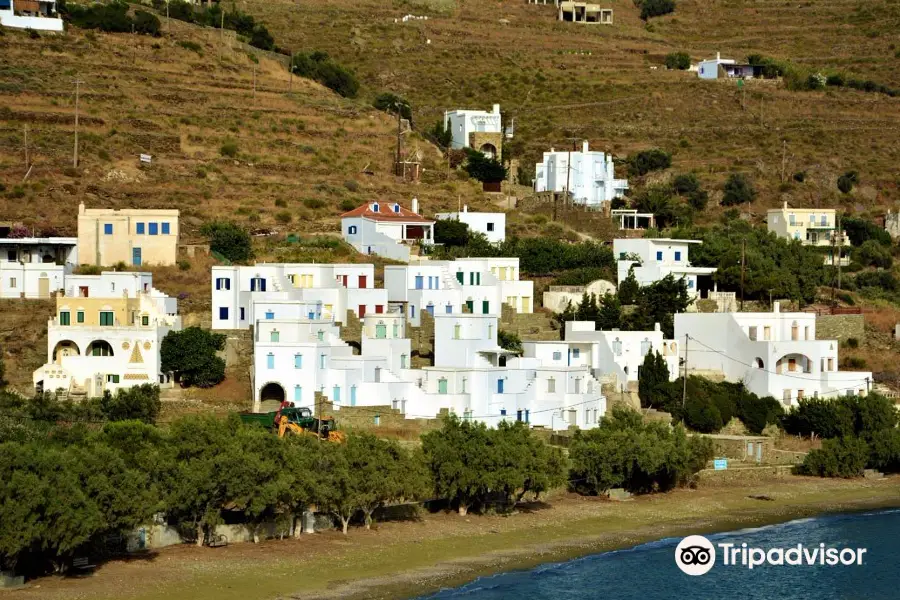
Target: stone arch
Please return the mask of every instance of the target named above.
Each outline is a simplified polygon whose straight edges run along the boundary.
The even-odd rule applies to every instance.
[[[486,158],[493,159],[497,158],[497,147],[490,143],[485,143],[478,149]]]
[[[54,347],[52,355],[52,363],[61,364],[61,359],[65,356],[80,356],[80,351],[78,346],[74,341],[68,340],[61,340]]]
[[[110,357],[114,356],[114,351],[110,343],[105,340],[94,340],[86,347],[85,356],[93,356]]]
[[[269,412],[277,410],[286,397],[286,393],[283,387],[278,382],[268,382],[260,389],[260,403],[262,412]]]

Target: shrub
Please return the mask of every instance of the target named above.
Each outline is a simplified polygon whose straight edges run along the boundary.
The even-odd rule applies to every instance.
[[[340,202],[340,210],[347,212],[352,210],[357,207],[357,203],[350,199],[346,199]]]
[[[412,116],[411,107],[408,101],[390,92],[385,92],[378,95],[373,102],[373,106],[379,110],[395,114],[399,111],[401,117],[408,120],[412,127]]]
[[[640,4],[641,9],[640,18],[645,21],[652,17],[660,16],[674,12],[675,8],[675,4],[674,0],[642,0]]]
[[[843,75],[839,74],[832,74],[827,76],[826,81],[826,85],[829,86],[840,87],[844,86],[845,82]]]
[[[686,195],[700,190],[700,183],[695,174],[678,174],[673,181],[673,188],[676,193],[680,195]]]
[[[792,177],[793,177],[794,181],[799,182],[797,183],[802,183],[805,181],[806,175],[805,171],[798,171],[800,172],[795,172]]]
[[[30,28],[28,28],[28,34],[30,39],[35,40],[40,39],[41,37],[38,31]]]
[[[671,155],[658,148],[645,150],[628,157],[627,161],[629,172],[634,175],[641,176],[646,174],[652,171],[665,169],[671,167]]]
[[[729,176],[724,187],[724,193],[722,203],[723,206],[732,206],[752,202],[756,195],[756,191],[748,179],[742,174],[738,173],[734,173]]]
[[[157,385],[145,384],[139,386],[118,390],[114,396],[109,391],[105,391],[100,401],[100,408],[106,418],[112,421],[131,420],[137,420],[152,424],[156,419],[161,409],[160,390]]]
[[[426,134],[430,139],[443,148],[449,148],[452,141],[452,132],[448,129],[446,129],[442,121],[437,121]]]
[[[274,38],[271,35],[265,26],[261,25],[254,26],[254,28],[249,41],[250,45],[268,51],[274,50],[275,46]]]
[[[848,171],[839,177],[837,181],[837,187],[842,193],[847,194],[851,191],[854,185],[858,183],[858,175],[856,171]]]
[[[867,240],[860,246],[852,249],[853,260],[864,266],[872,266],[885,269],[889,269],[892,265],[893,260],[890,248],[881,244],[874,240]]]
[[[782,421],[784,428],[788,433],[807,437],[815,434],[823,438],[834,438],[852,435],[854,431],[854,421],[853,414],[849,406],[838,399],[834,400],[818,398],[800,399],[798,405],[789,412],[785,414]]]
[[[435,243],[442,244],[446,246],[467,246],[469,239],[469,228],[466,223],[453,219],[441,219],[436,221],[434,228],[434,239]]]
[[[284,224],[289,224],[292,220],[292,216],[290,212],[286,211],[279,211],[275,216],[275,220],[279,223]]]
[[[691,62],[690,56],[684,52],[677,52],[666,55],[665,60],[665,65],[668,69],[677,70],[687,70],[690,68]]]
[[[115,1],[108,4],[96,4],[88,6],[83,6],[75,4],[67,5],[66,9],[71,23],[82,29],[99,29],[105,32],[117,32],[122,33],[131,32],[133,21],[127,14],[129,6],[125,2]]]
[[[198,54],[203,54],[202,49],[203,50],[201,45],[192,41],[186,40],[178,41],[178,45],[185,49],[195,52]],[[173,5],[176,3],[172,3]]]
[[[302,202],[303,202],[304,206],[308,208],[313,210],[323,208],[326,204],[324,200],[317,198],[304,198]]]
[[[215,221],[202,225],[201,233],[209,238],[211,250],[220,254],[230,261],[237,262],[248,261],[253,255],[251,237],[247,231],[230,221]]]
[[[503,330],[498,330],[497,342],[500,347],[515,353],[521,354],[523,351],[522,341],[516,333]]]
[[[348,180],[343,183],[345,189],[351,192],[355,193],[359,191],[360,187],[359,183],[353,180]]]
[[[846,344],[848,348],[852,348],[853,349],[858,348],[859,343],[857,338],[852,337],[847,339]]]
[[[155,15],[143,10],[136,10],[134,14],[134,32],[155,37],[160,37],[161,25],[159,20]]]
[[[334,62],[326,53],[317,51],[310,54],[296,54],[292,66],[294,74],[315,80],[344,97],[355,98],[359,89],[359,83],[353,72]]]
[[[871,438],[869,442],[870,454],[868,465],[872,468],[888,473],[893,473],[900,472],[900,430],[895,428],[891,429],[886,429],[876,432]]]
[[[824,477],[834,477],[849,478],[862,476],[865,467],[869,459],[869,447],[863,440],[850,436],[833,439],[829,439],[824,441],[821,449],[813,449],[807,455],[803,463],[797,467],[797,471],[802,474]]]
[[[506,168],[495,158],[489,158],[480,152],[471,149],[467,149],[467,159],[464,167],[470,177],[486,183],[494,183],[501,182],[506,179],[508,172]]]
[[[871,221],[866,219],[848,216],[844,216],[841,220],[841,227],[847,234],[847,236],[853,246],[861,246],[868,240],[874,240],[885,246],[892,246],[892,241],[890,235],[881,227]]]
[[[286,200],[282,199],[276,199],[274,202],[275,207],[284,208],[288,205],[287,204]]]
[[[188,260],[184,259],[180,259],[177,263],[178,266],[181,271],[185,271],[190,270],[191,266],[191,264]]]
[[[233,158],[238,156],[239,150],[238,146],[236,142],[232,140],[229,140],[222,144],[220,149],[220,153],[222,156],[229,157]]]
[[[222,381],[225,376],[225,361],[215,354],[224,349],[226,335],[213,333],[198,327],[190,327],[179,331],[171,331],[164,337],[160,347],[161,368],[165,372],[174,372],[183,386],[211,387]]]

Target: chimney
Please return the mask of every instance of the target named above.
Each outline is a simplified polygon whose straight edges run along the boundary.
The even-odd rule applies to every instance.
[[[463,213],[467,213],[468,212],[468,208],[467,205],[464,205],[463,209]]]
[[[83,200],[79,205],[79,214],[84,214],[85,212],[85,206]]]
[[[495,114],[499,115],[500,113],[500,105],[498,104],[494,104],[493,107],[492,113]]]
[[[414,197],[411,202],[411,208],[412,212],[418,214],[418,201],[417,197]]]
[[[717,59],[715,60],[720,61],[721,57],[720,56],[720,52],[717,52]]]
[[[658,322],[654,324],[654,331],[658,332],[661,331],[661,326]]]
[[[788,207],[787,201],[784,201],[783,204],[783,209],[787,209]]]
[[[773,304],[773,313],[778,314],[780,313],[780,302],[776,300]]]
[[[586,153],[589,151],[589,144],[588,140],[583,140],[583,152]]]
[[[551,153],[553,153],[555,151],[554,147],[551,147],[550,152]]]

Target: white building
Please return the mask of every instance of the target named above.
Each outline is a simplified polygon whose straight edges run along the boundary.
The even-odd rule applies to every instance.
[[[375,254],[403,262],[410,262],[410,245],[433,245],[433,229],[434,221],[425,218],[418,214],[418,201],[415,197],[412,201],[412,210],[408,210],[397,203],[373,201],[341,215],[342,237],[359,252],[368,255]]]
[[[816,315],[812,313],[780,313],[780,305],[776,302],[772,313],[704,313],[675,315],[675,338],[688,341],[681,348],[689,374],[691,370],[714,370],[723,372],[729,382],[742,382],[750,392],[760,396],[773,396],[787,406],[795,405],[800,399],[812,397],[834,397],[846,395],[866,395],[873,380],[871,372],[844,372],[838,370],[838,340],[816,340]]]
[[[664,357],[668,367],[670,380],[678,378],[679,361],[678,344],[677,340],[665,340],[658,323],[653,331],[596,331],[594,322],[568,321],[565,325],[565,341],[523,342],[524,356],[539,358],[544,365],[587,366],[595,378],[604,383],[609,383],[621,390],[638,381],[639,369],[648,353],[657,352]]]
[[[499,158],[502,148],[502,128],[500,108],[500,104],[494,104],[492,111],[472,110],[463,110],[445,111],[444,116],[444,127],[451,132],[451,149],[473,148],[480,151],[489,158]]]
[[[533,281],[519,280],[519,258],[462,258],[454,261],[426,261],[405,266],[385,266],[384,282],[389,301],[406,303],[408,320],[416,327],[420,324],[422,310],[433,314],[500,314],[502,304],[506,304],[520,313],[533,313]]]
[[[790,208],[785,201],[781,208],[767,210],[767,230],[779,237],[785,239],[800,241],[803,245],[833,248],[824,257],[825,264],[832,264],[833,258],[832,254],[837,254],[842,265],[847,266],[849,262],[849,255],[841,256],[843,248],[849,247],[851,243],[845,232],[839,229],[837,223],[837,217],[835,209],[812,209]]]
[[[374,286],[375,271],[373,264],[321,264],[262,263],[252,266],[212,266],[212,329],[243,329],[253,324],[255,319],[294,319],[300,316],[344,323],[347,311],[352,310],[360,319],[368,313],[387,313],[388,291]]]
[[[535,165],[534,188],[536,192],[569,192],[574,202],[598,209],[615,198],[623,197],[628,187],[627,179],[615,179],[613,157],[603,152],[590,151],[588,142],[584,140],[582,152],[556,151],[552,149],[544,153],[542,162]]]
[[[33,381],[37,392],[59,392],[71,395],[93,397],[100,396],[106,391],[114,393],[119,389],[145,384],[170,384],[170,375],[161,371],[160,346],[167,332],[181,329],[181,320],[177,313],[177,300],[153,288],[151,273],[104,272],[100,275],[70,277],[65,293],[56,297],[57,313],[48,323],[47,363],[34,372]]]
[[[0,238],[0,263],[49,264],[64,265],[68,273],[78,265],[77,238],[71,237],[27,237],[25,238]]]
[[[549,286],[548,291],[544,292],[542,301],[543,307],[557,313],[564,312],[570,303],[576,308],[586,293],[588,296],[595,295],[598,299],[607,294],[616,294],[617,290],[616,284],[602,279],[598,279],[584,286]]]
[[[0,261],[0,298],[25,298],[29,299],[50,298],[52,294],[64,289],[66,274],[64,266],[54,264],[34,263],[24,263]]]
[[[462,222],[466,224],[471,232],[484,234],[488,241],[492,243],[498,243],[503,242],[506,238],[505,232],[506,228],[506,213],[472,212],[468,211],[468,207],[464,206],[462,212],[440,213],[435,214],[435,218],[439,220],[454,220]]]
[[[657,282],[671,274],[677,279],[684,279],[690,296],[695,298],[699,295],[698,277],[710,276],[718,269],[712,268],[691,266],[688,257],[688,249],[691,244],[702,244],[700,240],[676,240],[665,238],[639,238],[635,239],[614,239],[613,250],[617,260],[617,274],[619,286],[625,280],[633,266],[636,280],[642,286]]]
[[[63,32],[64,28],[63,20],[57,16],[56,0],[31,0],[25,3],[20,0],[17,8],[15,0],[0,0],[0,26],[22,29],[30,29],[38,31]]]
[[[700,61],[697,68],[699,78],[704,79],[733,78],[742,78],[749,79],[758,74],[761,68],[746,64],[737,64],[734,59],[722,59],[718,51],[716,58]]]

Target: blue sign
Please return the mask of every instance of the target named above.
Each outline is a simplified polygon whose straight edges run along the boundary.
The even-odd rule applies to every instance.
[[[727,468],[727,459],[721,458],[723,459],[715,459],[714,462],[714,470],[726,470]]]

